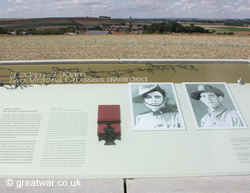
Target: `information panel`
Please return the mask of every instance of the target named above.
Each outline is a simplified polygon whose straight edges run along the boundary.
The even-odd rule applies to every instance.
[[[2,65],[0,71],[1,82],[0,127],[0,175],[14,177],[20,176],[35,177],[112,177],[126,178],[149,177],[196,176],[250,174],[250,134],[249,127],[250,123],[249,114],[250,104],[247,99],[250,93],[249,75],[250,67],[246,64],[146,64],[117,64],[37,65]],[[243,82],[237,82],[241,77]]]

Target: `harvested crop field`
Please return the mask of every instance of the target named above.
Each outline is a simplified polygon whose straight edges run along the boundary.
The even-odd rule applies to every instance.
[[[250,36],[229,36],[207,35],[78,35],[74,36],[66,35],[55,36],[49,35],[51,36],[0,36],[0,60],[42,60],[65,59],[148,59],[229,59],[250,59]]]

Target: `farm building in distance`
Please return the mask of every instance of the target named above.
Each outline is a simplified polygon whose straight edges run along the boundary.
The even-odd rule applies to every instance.
[[[88,31],[84,34],[89,35],[102,35],[113,34],[109,31],[105,31],[95,30],[90,30],[92,31]]]

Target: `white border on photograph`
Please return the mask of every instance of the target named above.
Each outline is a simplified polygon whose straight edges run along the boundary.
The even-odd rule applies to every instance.
[[[145,82],[147,83],[128,83],[129,94],[130,102],[130,110],[132,130],[142,130],[140,131],[147,130],[155,131],[162,130],[186,130],[184,121],[176,92],[176,91],[175,87],[173,83]],[[144,104],[144,102],[134,102],[133,99],[137,96],[139,95],[138,90],[139,86],[143,86],[141,85],[159,85],[161,89],[163,89],[166,93],[167,105],[164,109],[167,111],[161,111],[162,114],[158,115],[155,116],[152,109],[151,109]],[[145,126],[136,126],[136,120],[139,115],[141,119],[146,118],[148,119],[149,124],[144,122],[145,123],[141,124]],[[162,119],[165,114],[169,119],[169,123],[171,124],[167,124],[167,122],[165,118],[162,122],[161,120],[161,125],[157,124],[157,126],[152,126],[154,124],[152,120],[154,117],[156,122],[157,119],[163,120]],[[178,125],[177,127],[178,123],[180,123],[179,126]],[[174,121],[174,120],[178,120],[179,121]],[[177,123],[177,125],[175,124],[173,123]],[[147,126],[150,124],[151,126]]]
[[[198,129],[246,129],[248,128],[236,103],[226,83],[224,82],[183,82],[182,84],[184,88],[189,105],[192,112],[193,119],[196,127]],[[232,110],[237,113],[240,120],[242,124],[242,126],[207,126],[205,127],[201,126],[201,120],[204,116],[208,114],[208,107],[199,100],[192,99],[190,95],[192,93],[198,91],[198,86],[200,85],[210,85],[214,87],[219,87],[218,89],[222,90],[222,93],[223,91],[225,95],[223,98],[222,102],[221,102],[223,106],[229,110]],[[189,84],[189,87],[195,87],[196,89],[191,88],[189,91],[187,87]],[[198,112],[197,108],[198,109],[200,110]]]

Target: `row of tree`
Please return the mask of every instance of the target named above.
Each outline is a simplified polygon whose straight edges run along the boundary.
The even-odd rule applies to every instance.
[[[222,33],[220,32],[215,34],[220,35],[234,35],[234,32],[224,32]]]
[[[50,30],[46,29],[42,31],[43,30],[36,30],[35,28],[31,29],[24,30],[29,34],[36,35],[58,35],[68,33],[75,33],[75,28],[73,27],[69,27],[67,28],[60,28],[57,30]]]
[[[244,23],[236,22],[227,22],[225,23],[224,24],[224,25],[233,26],[244,26]]]
[[[66,28],[61,28],[57,30],[47,30],[49,29],[41,30],[36,30],[35,28],[29,29],[23,30],[25,29],[20,29],[16,30],[16,34],[18,35],[25,31],[25,33],[35,35],[56,35],[68,33],[75,33],[75,31],[76,31],[74,27],[70,27]],[[9,29],[9,30],[5,28],[0,27],[0,34],[7,34],[15,31],[13,30],[15,29]]]
[[[159,23],[154,23],[150,25],[144,25],[143,28],[144,33],[152,34],[153,33],[160,33],[158,34],[174,32],[175,33],[210,33],[209,30],[203,28],[198,26],[196,26],[193,24],[192,24],[189,26],[184,26],[181,24],[175,21],[173,21],[166,23],[167,22]]]
[[[5,34],[9,33],[8,29],[1,27],[0,28],[0,34]]]

